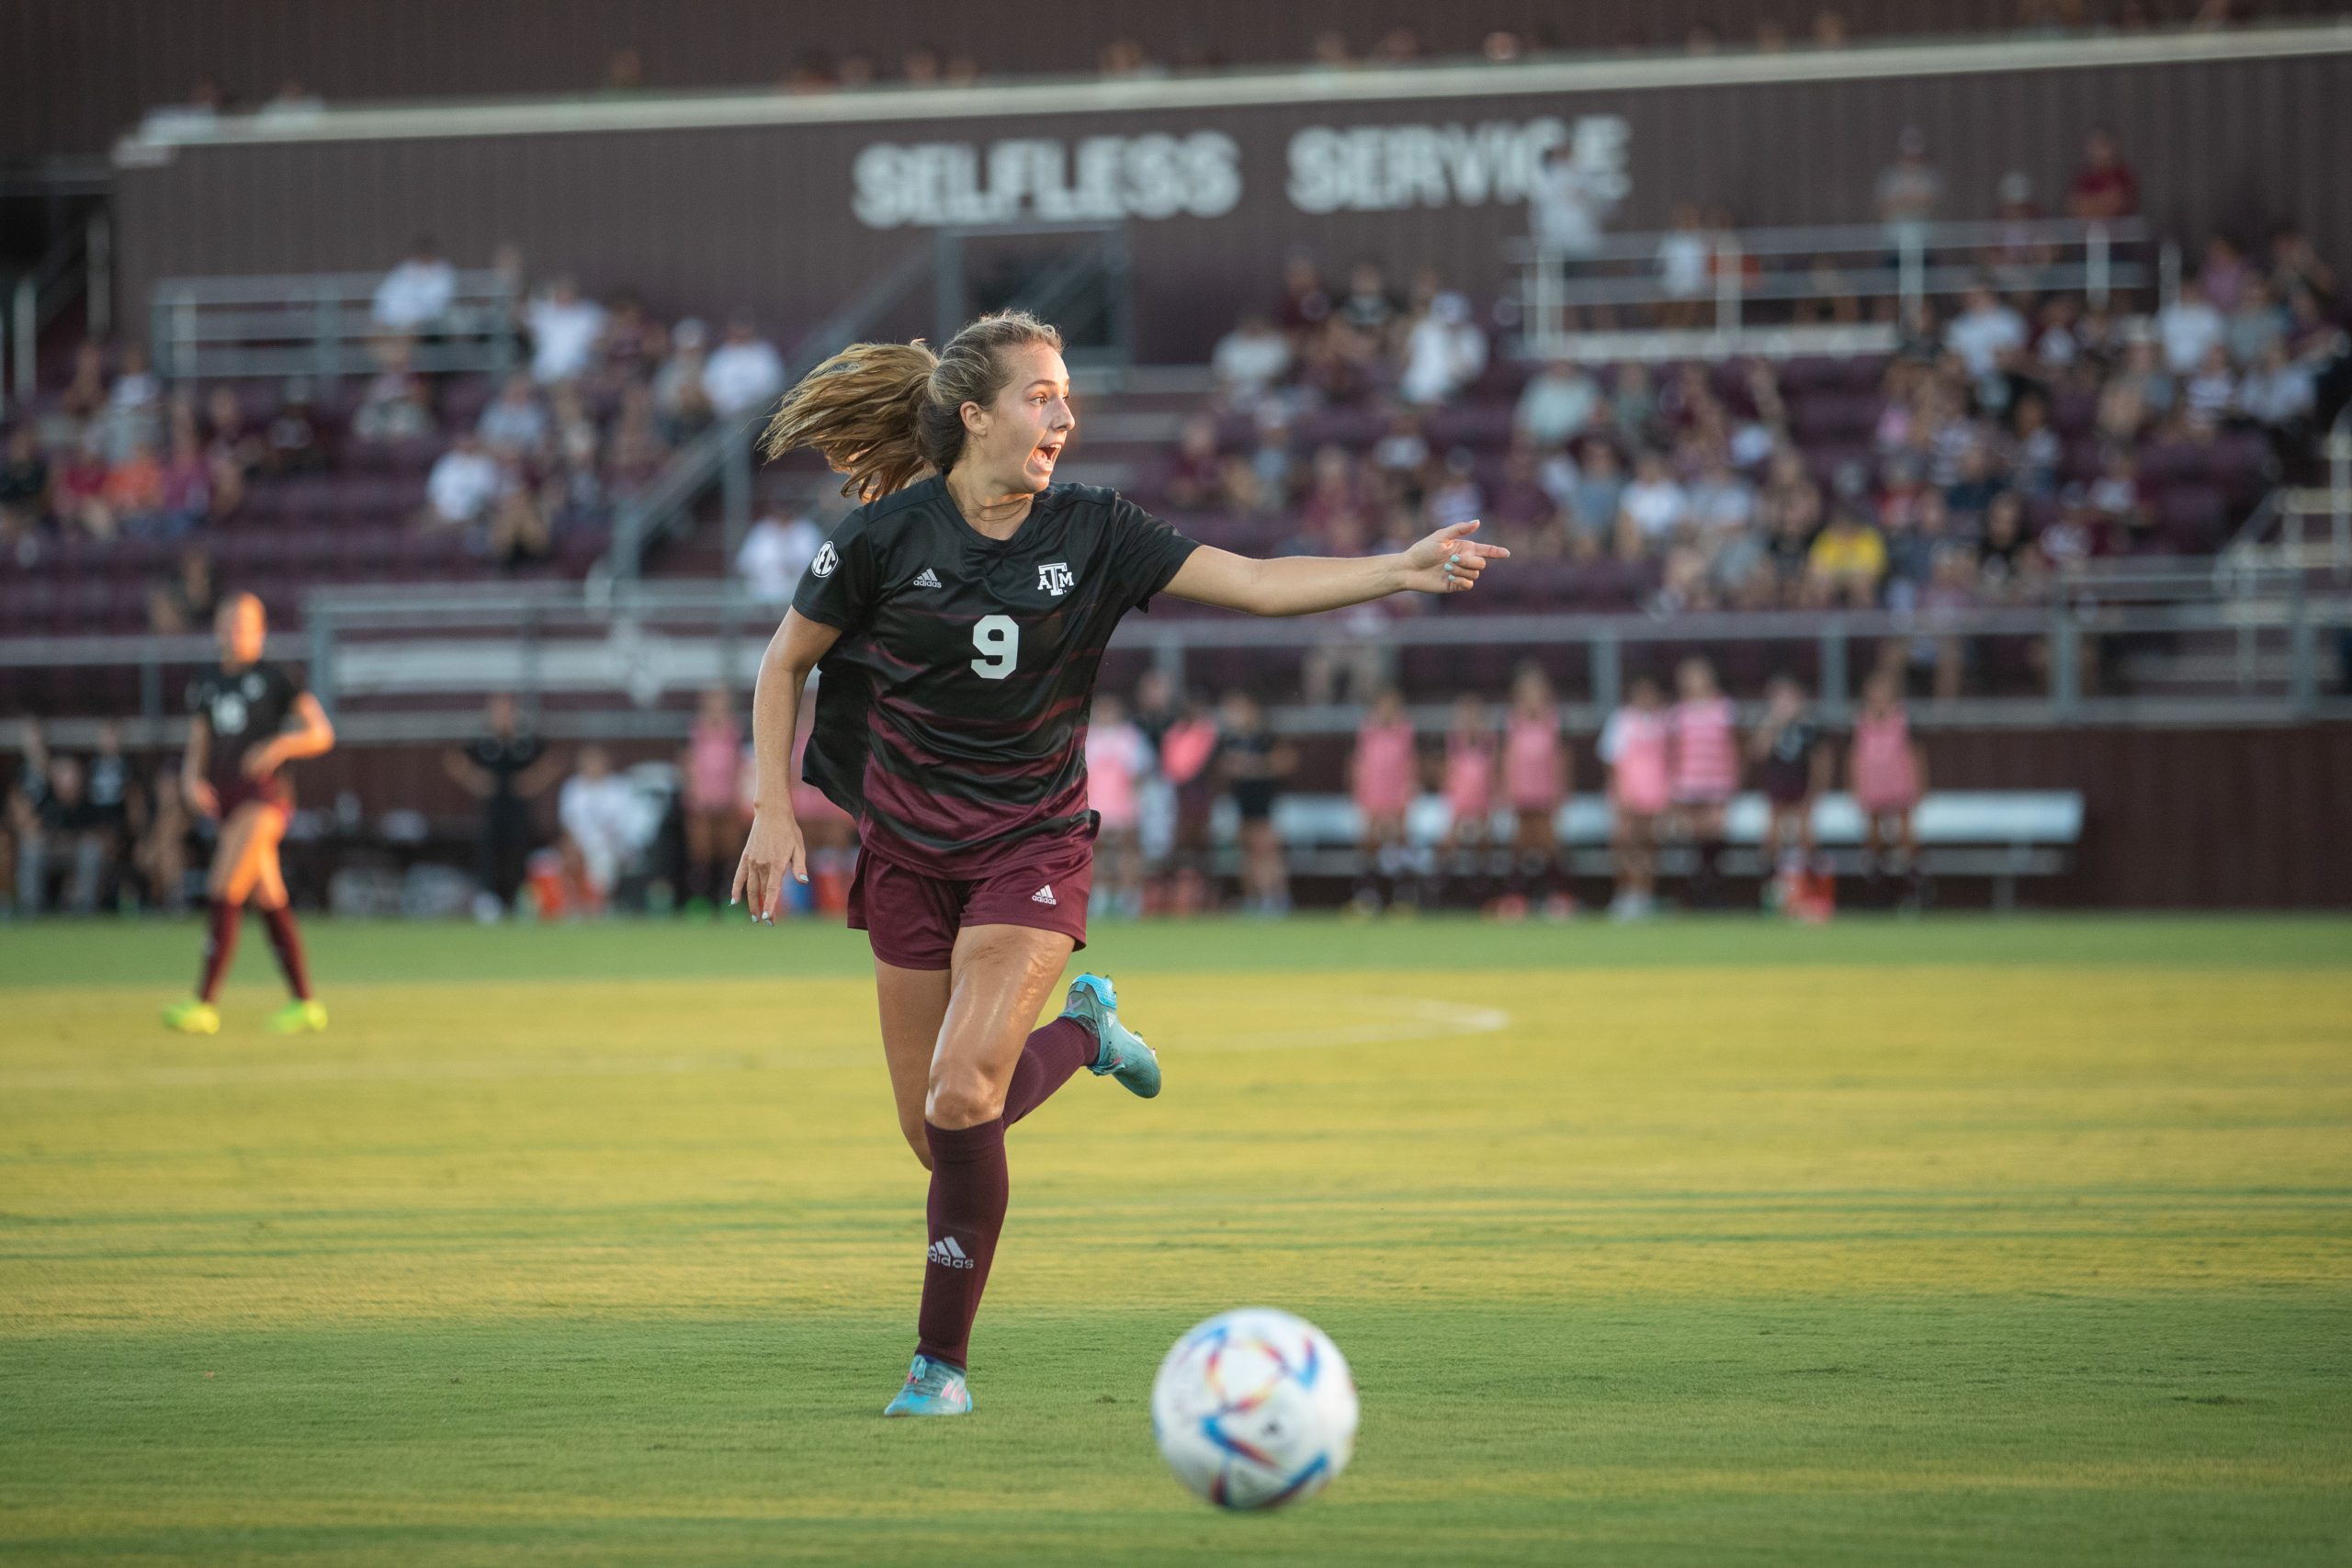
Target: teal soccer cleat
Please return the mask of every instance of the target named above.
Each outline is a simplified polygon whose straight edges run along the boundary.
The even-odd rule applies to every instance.
[[[948,1363],[917,1354],[905,1383],[882,1414],[887,1417],[964,1416],[974,1408],[965,1371]]]
[[[1062,1016],[1080,1019],[1098,1038],[1098,1055],[1089,1069],[1098,1076],[1112,1076],[1135,1095],[1148,1100],[1159,1094],[1162,1079],[1156,1055],[1142,1038],[1119,1022],[1114,987],[1108,977],[1084,973],[1072,983]]]

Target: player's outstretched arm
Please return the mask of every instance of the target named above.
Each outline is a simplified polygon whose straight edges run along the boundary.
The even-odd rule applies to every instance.
[[[841,630],[788,610],[763,655],[755,684],[752,724],[755,767],[754,817],[732,886],[730,903],[745,904],[752,919],[772,921],[782,897],[786,875],[806,883],[806,850],[791,804],[791,753],[804,686],[810,671],[839,637]]]
[[[1401,553],[1361,558],[1293,558],[1257,559],[1205,546],[1194,550],[1165,589],[1176,597],[1265,616],[1290,616],[1344,607],[1405,591],[1443,593],[1464,592],[1475,586],[1487,561],[1508,558],[1508,549],[1470,540],[1479,523],[1474,520],[1440,529]]]

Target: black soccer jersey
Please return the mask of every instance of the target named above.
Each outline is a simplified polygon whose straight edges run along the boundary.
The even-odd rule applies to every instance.
[[[536,735],[520,731],[503,736],[486,732],[467,742],[462,752],[470,762],[491,776],[492,802],[503,805],[517,801],[515,779],[538,762],[545,752],[545,745]]]
[[[1108,489],[1058,484],[1041,493],[1012,537],[993,541],[967,524],[936,476],[849,513],[810,563],[793,605],[805,617],[839,628],[842,635],[820,665],[815,724],[805,758],[804,777],[859,819],[861,842],[882,857],[937,876],[979,875],[1011,846],[1039,836],[1083,831],[1087,805],[1083,739],[1100,660],[1118,620],[1165,587],[1197,545]]]
[[[305,686],[300,679],[277,664],[258,662],[237,671],[215,669],[198,677],[188,689],[189,712],[206,717],[211,732],[207,775],[216,790],[232,790],[243,777],[243,763],[247,752],[278,736]]]
[[[1822,738],[1820,728],[1810,717],[1799,716],[1780,727],[1759,769],[1759,782],[1770,798],[1784,801],[1801,800],[1812,788],[1813,752]]]

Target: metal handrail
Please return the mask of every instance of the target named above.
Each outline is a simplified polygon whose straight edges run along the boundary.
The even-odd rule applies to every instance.
[[[2217,558],[2213,570],[2217,586],[2240,582],[2248,572],[2268,570],[2299,574],[2318,565],[2325,565],[2338,582],[2352,581],[2352,403],[2340,410],[2320,446],[2329,469],[2325,487],[2279,485],[2269,491]],[[2312,549],[2307,524],[2314,516],[2328,520],[2326,547],[2319,552]]]
[[[386,274],[370,272],[175,277],[157,281],[150,296],[150,352],[158,373],[171,378],[312,376],[329,379],[377,369],[375,345],[385,334],[373,317],[374,294]],[[478,269],[456,272],[451,307],[430,333],[412,346],[410,363],[419,372],[506,372],[516,361],[519,349],[514,280],[503,271]]]
[[[753,413],[714,424],[680,450],[646,487],[620,502],[608,547],[589,572],[585,590],[591,602],[608,601],[618,584],[633,581],[640,572],[644,550],[657,536],[675,526],[723,476],[729,460],[748,467],[755,434],[764,423],[771,411],[763,407]],[[784,358],[787,386],[799,378],[896,308],[933,266],[928,247],[918,247],[878,277],[849,303],[803,335]],[[741,532],[730,520],[729,534]]]
[[[1690,352],[1682,338],[1702,333],[1717,351],[1781,354],[1851,351],[1852,326],[1753,326],[1745,320],[1749,304],[1870,298],[1899,299],[1906,310],[1928,299],[1959,295],[1991,274],[2045,291],[2080,292],[2095,302],[2155,284],[2167,299],[2178,286],[2177,249],[2167,241],[2158,248],[2157,265],[2117,255],[2123,246],[2144,247],[2149,231],[2139,220],[2054,220],[1861,224],[1608,236],[1572,257],[1538,238],[1504,241],[1501,254],[1519,271],[1513,296],[1522,313],[1522,353],[1597,352],[1594,334],[1569,330],[1566,311],[1638,305],[1699,310],[1712,320],[1657,335],[1657,352]],[[1660,247],[1670,239],[1698,240],[1705,246],[1710,273],[1702,294],[1671,294],[1659,269]],[[1989,261],[1981,252],[2011,244],[2054,251],[2080,249],[2080,260]],[[1830,279],[1816,278],[1811,262],[1832,257]]]

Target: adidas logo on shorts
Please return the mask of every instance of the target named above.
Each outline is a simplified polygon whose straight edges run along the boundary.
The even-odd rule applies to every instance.
[[[918,588],[941,588],[942,582],[932,569],[926,568],[913,580],[911,586]]]
[[[1049,885],[1041,887],[1031,896],[1031,902],[1048,907],[1056,907],[1057,902]]]
[[[928,1259],[932,1263],[949,1268],[967,1269],[975,1267],[974,1260],[965,1252],[951,1235],[932,1242],[928,1251]]]

